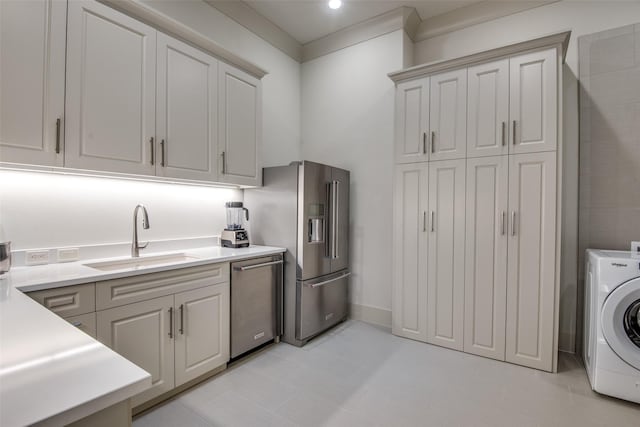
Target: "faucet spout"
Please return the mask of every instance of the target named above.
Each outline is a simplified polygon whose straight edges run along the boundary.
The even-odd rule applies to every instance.
[[[133,219],[133,233],[131,251],[131,257],[139,257],[139,250],[147,247],[148,242],[141,245],[139,244],[138,235],[138,213],[141,208],[143,213],[142,224],[144,229],[149,229],[150,227],[148,215],[146,208],[143,205],[139,204],[134,208]]]

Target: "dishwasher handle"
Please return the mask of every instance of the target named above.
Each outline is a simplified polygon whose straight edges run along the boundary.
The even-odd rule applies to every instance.
[[[283,260],[278,260],[269,262],[243,266],[234,266],[234,270],[237,271],[245,271],[264,267],[273,265],[282,264],[283,264]]]

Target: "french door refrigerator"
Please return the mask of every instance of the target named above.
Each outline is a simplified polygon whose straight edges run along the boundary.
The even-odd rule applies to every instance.
[[[294,345],[301,346],[318,334],[346,319],[348,312],[349,243],[349,193],[350,175],[349,171],[309,161],[301,161],[286,166],[263,168],[263,187],[245,190],[244,202],[251,212],[250,235],[253,243],[262,245],[279,246],[288,249],[285,255],[283,316],[284,326],[282,340]]]

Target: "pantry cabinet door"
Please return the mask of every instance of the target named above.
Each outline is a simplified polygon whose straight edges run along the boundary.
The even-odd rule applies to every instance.
[[[97,336],[98,340],[141,368],[150,373],[152,377],[152,387],[132,398],[132,406],[136,406],[174,388],[174,338],[173,324],[175,326],[174,297],[171,295],[163,297],[122,306],[97,312]]]
[[[68,20],[66,122],[65,167],[135,174],[155,175],[155,167],[151,157],[155,124],[156,30],[105,5],[92,1],[73,1],[69,2]]]
[[[429,77],[400,83],[396,87],[395,104],[395,162],[399,164],[403,163],[422,162],[428,161],[428,143],[427,139],[429,128]]]
[[[460,159],[466,157],[467,107],[467,74],[466,69],[459,69],[431,76],[430,81],[430,129],[429,142],[430,160]]]
[[[260,155],[262,136],[262,92],[260,80],[246,73],[224,63],[220,63],[219,72],[219,113],[220,117],[219,128],[219,151],[221,166],[220,181],[239,185],[256,186],[261,185],[262,175]]]
[[[66,3],[62,1],[48,0],[0,1],[0,162],[6,162],[37,165],[62,166],[64,141],[64,84],[66,21]]]
[[[155,157],[158,175],[162,176],[195,180],[216,181],[218,172],[217,167],[217,77],[218,61],[211,56],[186,44],[164,34],[157,33],[157,89],[156,148],[158,153]]]
[[[393,254],[393,273],[392,330],[394,334],[421,341],[427,341],[427,246],[428,226],[427,222],[428,186],[428,163],[415,163],[396,166],[394,181],[394,192],[393,225],[394,229]]]
[[[497,61],[473,66],[468,69],[467,144],[467,157],[473,157],[492,156],[508,154],[509,89],[509,59],[505,59]]]
[[[176,329],[175,354],[175,373],[176,387],[225,364],[230,358],[230,295],[229,282],[223,283],[180,293],[175,295]]]
[[[505,355],[506,281],[507,269],[507,221],[508,199],[508,156],[496,156],[467,159],[465,272],[464,351],[504,361]]]
[[[525,153],[547,151],[555,151],[557,146],[558,73],[557,66],[557,49],[550,49],[542,51],[515,56],[510,59],[510,153]]]
[[[509,177],[509,218],[508,267],[506,340],[506,361],[548,371],[553,369],[554,340],[556,252],[556,154],[551,152],[510,156]]]
[[[459,350],[463,349],[464,284],[465,228],[465,159],[458,160],[431,162],[429,166],[429,204],[428,287],[428,330],[427,341],[431,343]]]

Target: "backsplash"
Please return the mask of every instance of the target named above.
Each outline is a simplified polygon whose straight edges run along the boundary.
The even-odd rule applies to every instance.
[[[176,184],[33,172],[0,170],[0,220],[6,239],[12,241],[12,251],[29,249],[94,246],[130,244],[132,236],[133,210],[137,204],[146,205],[149,216],[150,230],[139,229],[139,240],[157,242],[184,239],[204,238],[214,242],[214,236],[219,235],[226,223],[224,202],[231,200],[243,201],[243,190]]]

